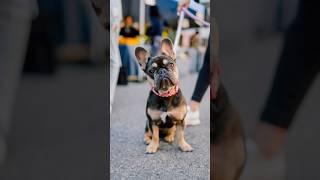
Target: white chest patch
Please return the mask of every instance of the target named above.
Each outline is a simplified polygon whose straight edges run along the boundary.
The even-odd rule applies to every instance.
[[[168,114],[167,112],[162,112],[160,116],[163,123],[166,123],[166,118]]]

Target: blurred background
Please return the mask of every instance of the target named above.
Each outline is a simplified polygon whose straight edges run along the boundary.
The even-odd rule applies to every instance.
[[[108,77],[106,73],[107,49],[108,49],[107,32],[100,23],[89,0],[13,0],[13,1],[0,1],[0,179],[4,180],[71,179],[105,179],[106,166],[107,118],[107,102],[106,98]]]
[[[159,48],[158,45],[161,39],[166,38],[170,38],[174,42],[178,22],[177,9],[177,0],[161,1],[146,1],[145,6],[143,9],[143,17],[140,13],[140,0],[122,0],[123,21],[121,23],[121,27],[119,41],[119,46],[122,65],[120,73],[120,78],[118,84],[125,85],[129,82],[137,82],[145,80],[144,73],[141,71],[134,55],[134,50],[138,45],[146,47],[150,52],[152,57],[158,53]],[[198,72],[201,67],[203,57],[205,52],[210,31],[209,28],[199,26],[195,21],[189,18],[184,18],[183,28],[179,44],[180,48],[178,49],[177,56],[182,60],[177,62],[185,64],[181,67],[181,71],[182,75],[185,74]],[[200,8],[199,14],[203,15],[205,20],[209,20],[209,9],[202,5]],[[133,28],[133,32],[129,33],[124,32],[127,19],[131,19],[129,23]],[[210,5],[209,1],[203,4]]]
[[[318,78],[315,79],[298,109],[288,133],[284,148],[273,160],[266,162],[256,157],[256,153],[250,142],[257,122],[259,119],[272,87],[272,83],[284,44],[284,36],[287,29],[297,14],[298,4],[298,0],[267,0],[253,0],[239,1],[233,0],[223,1],[212,1],[212,14],[216,16],[218,21],[221,38],[221,62],[223,71],[221,77],[233,102],[242,115],[242,119],[247,138],[248,159],[244,174],[242,179],[246,180],[255,179],[271,179],[276,180],[286,179],[290,180],[311,179],[319,179],[318,167],[320,146],[316,139],[319,139],[320,135],[318,130],[319,124],[319,110],[318,112],[320,94],[319,93],[320,83]],[[307,61],[307,59],[300,59],[302,67],[303,61]]]

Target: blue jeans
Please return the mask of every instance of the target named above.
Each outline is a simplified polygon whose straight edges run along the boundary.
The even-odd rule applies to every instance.
[[[137,76],[138,79],[141,80],[143,79],[144,73],[141,69],[140,66],[137,61],[135,57],[134,52],[135,47],[131,46],[123,45],[121,45],[119,46],[120,50],[121,58],[123,66],[124,67],[126,68],[128,75],[129,76],[134,75],[132,76]]]

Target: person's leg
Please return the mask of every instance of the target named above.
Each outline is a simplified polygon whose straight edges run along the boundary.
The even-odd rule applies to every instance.
[[[190,58],[189,71],[189,73],[194,73],[199,71],[197,71],[198,69],[197,70],[198,64],[198,60],[196,56],[196,51],[194,47],[190,48],[189,47],[188,54]]]
[[[299,6],[299,12],[293,24],[289,28],[285,37],[284,48],[279,62],[270,94],[267,100],[266,105],[262,112],[261,119],[257,126],[255,136],[255,140],[262,153],[268,158],[272,158],[275,153],[277,153],[283,144],[289,128],[292,123],[295,114],[298,108],[306,94],[319,70],[319,62],[317,58],[313,58],[312,52],[307,54],[310,55],[307,57],[304,40],[303,17],[303,8]]]
[[[209,43],[204,59],[203,64],[200,71],[199,70],[199,74],[194,91],[192,96],[191,99],[193,101],[200,103],[210,83],[210,45]]]
[[[29,2],[20,0],[14,0],[14,2],[10,1],[1,1],[0,4],[0,74],[0,164],[3,163],[5,157],[6,151],[6,138],[9,134],[11,121],[12,117],[12,110],[14,103],[15,97],[21,74],[26,51],[31,22],[31,8]]]
[[[199,109],[200,103],[205,93],[209,86],[210,82],[210,42],[207,48],[202,67],[199,73],[195,88],[193,94],[191,98],[191,102],[189,104],[190,108],[186,118],[186,124],[189,125],[196,125],[200,123],[199,116]]]

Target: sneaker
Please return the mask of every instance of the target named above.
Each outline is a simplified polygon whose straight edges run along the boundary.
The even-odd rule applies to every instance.
[[[185,119],[186,125],[199,125],[200,123],[200,115],[199,110],[195,111],[191,111],[190,107],[188,105],[187,107],[187,114]]]
[[[246,166],[242,175],[243,180],[244,179],[249,179],[270,180],[284,180],[286,176],[285,175],[286,169],[285,158],[285,154],[283,150],[281,151],[271,159],[266,159],[261,153],[255,142],[251,139],[247,139],[246,143],[247,155],[247,159]]]

